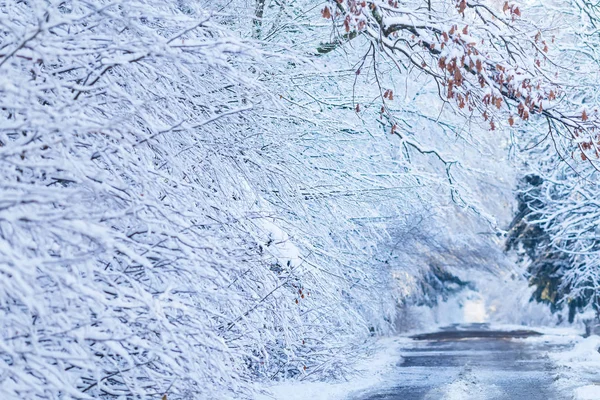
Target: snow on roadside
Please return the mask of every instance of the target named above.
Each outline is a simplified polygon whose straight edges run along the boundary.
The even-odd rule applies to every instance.
[[[593,335],[586,338],[578,337],[574,339],[575,344],[572,349],[558,353],[552,353],[549,355],[559,368],[556,383],[558,387],[565,391],[572,392],[575,400],[595,400],[600,399],[600,354],[598,351],[600,348],[600,336]]]
[[[267,387],[261,387],[262,394],[256,400],[338,400],[345,399],[355,393],[367,391],[376,387],[380,388],[386,384],[386,376],[395,366],[403,361],[400,355],[400,347],[413,340],[407,337],[393,337],[378,339],[371,353],[364,359],[357,363],[355,375],[348,377],[348,381],[324,382],[290,381],[276,383]]]
[[[600,385],[587,385],[577,388],[575,391],[575,400],[596,400],[600,399]]]

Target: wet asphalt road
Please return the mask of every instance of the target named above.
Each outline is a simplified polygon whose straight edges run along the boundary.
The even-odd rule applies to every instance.
[[[485,324],[475,324],[467,326],[453,326],[434,334],[417,336],[414,345],[400,350],[404,361],[398,365],[397,371],[390,377],[394,382],[390,388],[355,399],[357,400],[476,400],[522,400],[558,400],[567,398],[557,392],[553,387],[553,366],[546,353],[551,350],[558,350],[562,346],[541,341],[525,341],[518,339],[529,336],[537,336],[535,332],[517,331],[510,333],[495,331]]]

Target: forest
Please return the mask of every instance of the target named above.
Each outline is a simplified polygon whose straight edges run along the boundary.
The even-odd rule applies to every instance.
[[[414,310],[435,307],[457,294],[485,284],[502,302],[505,323],[545,320],[554,325],[597,320],[600,312],[600,170],[600,6],[590,0],[0,0],[0,397],[4,399],[254,399],[264,383],[286,381],[337,381],[346,379],[374,339],[415,329]],[[510,270],[511,282],[499,278]]]

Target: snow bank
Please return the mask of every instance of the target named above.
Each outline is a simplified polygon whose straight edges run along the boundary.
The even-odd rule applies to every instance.
[[[577,363],[581,365],[585,363],[593,364],[595,366],[600,367],[600,354],[598,351],[600,348],[600,336],[594,335],[587,338],[582,339],[576,344],[572,350],[554,355],[553,357],[557,360],[566,363]]]
[[[355,374],[344,381],[332,382],[305,382],[300,381],[281,382],[262,389],[263,393],[257,400],[304,400],[308,399],[315,400],[331,400],[344,399],[353,394],[369,391],[376,387],[380,388],[390,381],[385,379],[394,366],[402,362],[400,354],[400,345],[412,339],[401,337],[394,338],[382,338],[376,342],[370,355],[357,363]]]
[[[550,356],[556,363],[559,369],[556,384],[564,391],[573,393],[573,398],[579,400],[593,400],[600,399],[600,381],[598,371],[600,371],[600,336],[595,335],[585,338],[574,338],[575,344],[570,350],[559,353],[550,354]]]
[[[580,400],[595,400],[600,399],[600,385],[587,385],[576,389],[575,394],[575,399]]]

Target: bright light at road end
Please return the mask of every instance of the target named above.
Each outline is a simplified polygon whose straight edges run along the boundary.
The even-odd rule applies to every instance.
[[[469,299],[464,302],[463,307],[463,315],[465,323],[482,323],[487,321],[488,317],[485,306],[485,303],[483,299]]]

